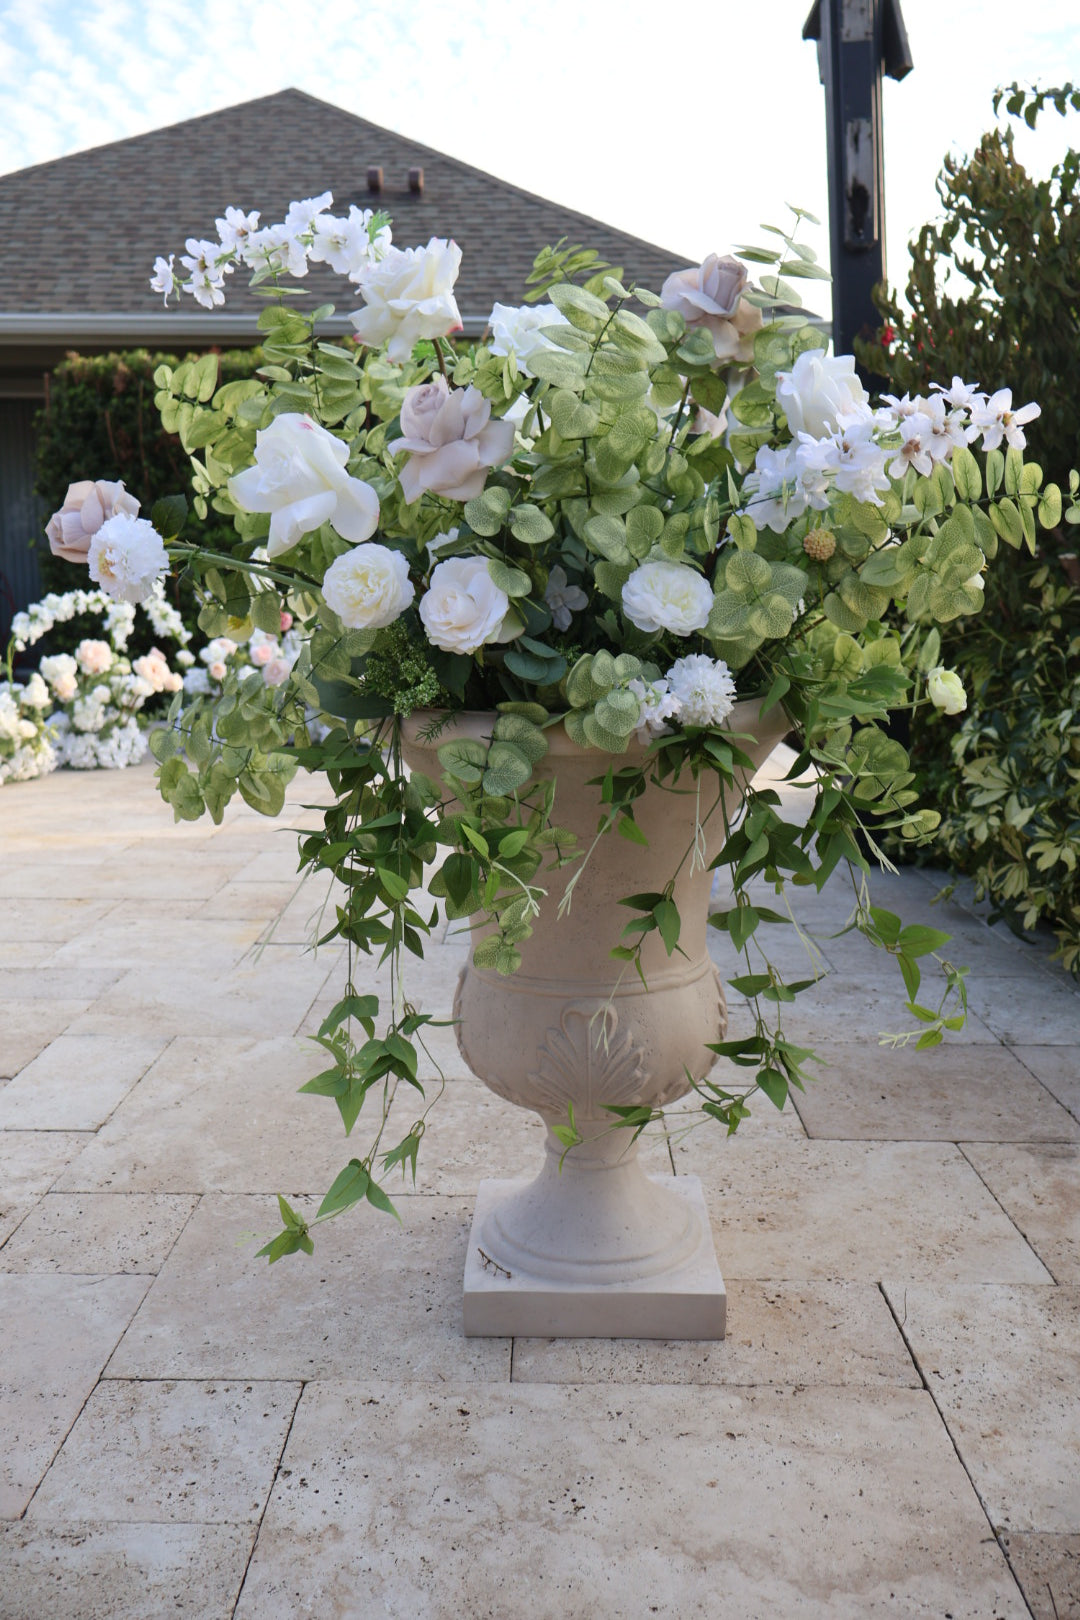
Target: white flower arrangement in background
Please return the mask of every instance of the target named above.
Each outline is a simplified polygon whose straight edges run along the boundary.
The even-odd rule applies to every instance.
[[[39,674],[35,673],[24,686],[10,679],[0,681],[0,784],[30,780],[49,773],[57,764],[54,736],[47,718],[52,702],[47,687]]]
[[[103,638],[85,638],[70,652],[44,657],[24,690],[23,709],[30,703],[43,714],[42,727],[47,733],[53,758],[47,769],[63,764],[76,769],[123,768],[145,758],[148,743],[139,716],[146,702],[156,694],[179,692],[183,680],[158,646],[132,662],[125,654],[136,616],[136,605],[100,590],[50,594],[15,617],[12,627],[14,651],[26,651],[56,627],[84,614],[101,615]],[[141,605],[159,639],[179,642],[176,662],[187,662],[186,643],[191,638],[177,610],[166,601],[159,581]],[[123,510],[118,517],[104,519],[90,539],[88,551],[111,523],[138,524],[142,522]]]

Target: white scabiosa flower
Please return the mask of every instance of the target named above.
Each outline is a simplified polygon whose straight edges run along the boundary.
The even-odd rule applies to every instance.
[[[669,691],[677,701],[679,723],[686,726],[705,727],[720,725],[732,711],[736,697],[735,683],[726,662],[712,659],[702,653],[678,659],[667,673],[666,680]]]
[[[705,628],[713,605],[713,592],[708,582],[691,567],[666,560],[644,562],[637,568],[622,589],[623,614],[638,628],[648,633],[667,631],[684,636]]]
[[[92,537],[87,554],[90,577],[109,595],[130,604],[141,603],[149,597],[158,581],[168,568],[168,558],[163,539],[149,521],[120,511],[103,523]]]
[[[332,562],[323,579],[323,594],[327,604],[347,628],[355,629],[374,629],[386,627],[395,621],[414,599],[415,589],[409,577],[407,560],[403,554],[378,544],[358,545]]]

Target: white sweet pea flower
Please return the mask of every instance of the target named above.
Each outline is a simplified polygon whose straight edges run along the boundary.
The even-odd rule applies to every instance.
[[[316,197],[293,201],[288,208],[283,224],[290,234],[297,237],[310,234],[316,230],[319,219],[326,214],[333,202],[333,192],[327,191]]]
[[[228,206],[225,211],[224,216],[214,219],[222,249],[227,252],[240,251],[253,233],[258,229],[260,216],[258,211],[246,212],[234,206]]]
[[[967,435],[969,441],[981,432],[983,451],[998,449],[1004,437],[1010,447],[1022,450],[1026,444],[1026,438],[1022,430],[1023,426],[1041,415],[1041,407],[1033,402],[1013,411],[1011,389],[997,390],[987,401],[974,403],[971,412],[971,425]]]
[[[955,672],[940,665],[930,671],[927,677],[927,693],[933,705],[944,713],[952,715],[962,712],[967,706],[967,699],[962,680]]]
[[[555,627],[560,630],[569,629],[572,613],[584,610],[588,605],[588,597],[580,587],[570,585],[564,569],[557,564],[550,569],[545,594],[545,602],[551,611]]]
[[[371,538],[379,521],[379,499],[370,485],[347,474],[348,446],[306,415],[285,412],[256,434],[255,465],[230,478],[228,489],[234,500],[247,511],[272,514],[266,554],[272,559],[291,549],[306,535],[327,522],[347,541],[360,542]]]
[[[627,682],[627,688],[640,702],[640,714],[634,731],[639,742],[647,743],[654,737],[670,732],[669,720],[678,718],[680,706],[678,700],[670,690],[668,680],[661,678],[647,683],[635,678]]]
[[[936,463],[949,461],[955,448],[965,446],[966,440],[964,413],[959,410],[946,411],[945,397],[939,393],[921,402],[921,412],[931,424],[927,442],[931,459]]]
[[[731,713],[736,697],[735,682],[726,663],[703,654],[695,654],[678,659],[667,673],[667,684],[678,705],[679,724],[703,727],[719,725]]]
[[[944,385],[934,382],[930,384],[931,390],[943,396],[954,409],[969,409],[977,403],[984,403],[986,396],[979,389],[978,384],[965,384],[959,376],[954,375],[950,388],[946,390]]]
[[[667,631],[684,636],[705,628],[713,605],[713,592],[708,582],[690,566],[665,560],[641,563],[622,588],[622,609],[627,618],[638,628],[648,633]]]
[[[308,247],[297,235],[282,223],[251,232],[239,250],[243,262],[256,272],[261,271],[287,275],[300,279],[307,274]]]
[[[414,599],[415,589],[409,577],[408,562],[403,554],[378,544],[360,544],[333,561],[324,576],[322,587],[326,603],[347,628],[370,629],[382,628],[396,621]]]
[[[184,290],[189,291],[203,307],[212,308],[224,303],[224,276],[231,268],[230,264],[220,262],[222,258],[221,243],[191,238],[186,241],[186,254],[181,256],[180,263],[188,273],[188,278],[183,284]]]
[[[785,413],[793,437],[803,432],[819,439],[835,431],[843,416],[852,414],[854,408],[867,405],[870,399],[855,372],[855,360],[851,355],[828,357],[823,350],[812,350],[799,354],[790,372],[777,372],[777,401]]]
[[[314,224],[314,238],[310,252],[311,262],[327,262],[336,273],[358,283],[367,271],[384,256],[391,244],[390,226],[383,225],[373,235],[371,229],[374,214],[371,209],[362,210],[352,204],[347,217],[341,218],[326,214],[318,217]]]
[[[509,598],[492,580],[486,560],[478,557],[447,558],[432,570],[429,588],[419,603],[419,613],[429,640],[435,646],[447,652],[471,654],[486,644],[512,638],[518,626],[505,624],[509,614]]]
[[[890,477],[902,479],[910,466],[923,476],[928,476],[933,468],[931,449],[933,430],[931,419],[920,411],[905,417],[900,424],[901,444],[887,469]]]
[[[500,356],[513,355],[519,371],[530,377],[535,375],[529,362],[536,353],[558,347],[543,335],[542,328],[569,324],[566,317],[551,303],[518,307],[505,305],[495,302],[487,323],[492,333],[488,346],[493,354]]]
[[[144,602],[168,567],[168,557],[163,539],[150,522],[119,511],[100,526],[92,538],[87,555],[90,577],[109,595],[131,604]]]
[[[154,273],[150,280],[151,289],[157,292],[162,293],[166,304],[174,289],[176,280],[173,269],[175,254],[170,254],[167,260],[161,256],[155,257]]]
[[[387,357],[393,362],[406,361],[418,340],[437,338],[461,330],[462,321],[452,291],[460,269],[461,249],[452,241],[432,237],[425,248],[401,249],[391,246],[382,259],[365,271],[359,285],[366,307],[350,314],[358,339],[371,348],[387,343]]]
[[[758,529],[770,528],[777,533],[784,533],[790,524],[806,511],[809,491],[801,483],[796,446],[792,444],[778,449],[765,445],[758,447],[754,469],[745,477],[742,488],[743,509]],[[827,504],[827,497],[820,502],[822,510]]]

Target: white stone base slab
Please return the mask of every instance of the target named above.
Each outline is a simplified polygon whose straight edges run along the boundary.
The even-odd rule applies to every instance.
[[[649,1178],[686,1201],[698,1218],[702,1237],[694,1251],[675,1269],[638,1279],[599,1284],[535,1277],[518,1268],[508,1270],[493,1261],[482,1246],[484,1225],[503,1199],[530,1186],[529,1180],[482,1180],[479,1186],[464,1275],[463,1322],[465,1336],[629,1338],[672,1340],[723,1340],[726,1326],[726,1290],[716,1257],[700,1181],[696,1176]]]

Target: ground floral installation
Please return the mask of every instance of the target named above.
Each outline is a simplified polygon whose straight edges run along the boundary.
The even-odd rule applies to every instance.
[[[233,793],[273,815],[297,766],[325,772],[336,796],[322,831],[301,836],[300,865],[334,874],[343,897],[325,937],[349,942],[350,979],[318,1034],[327,1067],[302,1090],[334,1098],[350,1134],[366,1101],[376,1114],[370,1142],[338,1176],[311,1224],[280,1200],[284,1229],[261,1251],[271,1258],[313,1247],[309,1227],[362,1200],[391,1210],[380,1176],[415,1164],[430,1101],[417,1077],[417,1047],[430,1020],[409,1004],[401,970],[441,919],[486,918],[476,964],[513,974],[541,905],[567,908],[588,855],[558,828],[558,783],[536,781],[551,725],[597,753],[597,835],[641,842],[634,805],[648,784],[697,794],[697,830],[683,860],[700,861],[705,829],[748,760],[725,723],[737,696],[782,706],[801,747],[792,775],[813,774],[813,808],[805,825],[785,822],[777,793],[752,787],[715,863],[729,874],[734,899],[710,919],[746,961],[730,984],[749,1001],[755,1032],[710,1048],[693,1080],[702,1115],[735,1130],[755,1089],[781,1107],[813,1056],[786,1039],[783,1010],[813,979],[785,984],[764,943],[791,883],[821,887],[841,861],[852,869],[852,926],[898,959],[921,1047],[964,1022],[963,972],[938,956],[948,937],[871,905],[863,879],[880,828],[926,842],[939,818],[916,804],[906,752],[886,729],[891,713],[927,702],[954,714],[966,701],[955,675],[940,667],[938,625],[981,609],[983,568],[1060,520],[1061,495],[1024,456],[1026,426],[1039,409],[955,378],[922,397],[869,400],[850,356],[830,356],[821,332],[801,314],[793,279],[824,276],[796,232],[776,230],[777,250],[747,248],[670,276],[659,293],[626,285],[594,254],[561,243],[538,257],[524,308],[495,306],[485,344],[450,347],[461,325],[453,291],[462,253],[451,240],[401,250],[381,214],[332,215],[330,194],[294,203],[280,225],[229,208],[214,240],[190,240],[181,261],[158,259],[152,285],[217,306],[239,265],[268,302],[259,320],[266,363],[257,377],[219,387],[214,356],[156,372],[157,405],[192,457],[196,514],[229,513],[238,537],[229,551],[181,538],[183,503],[164,504],[157,530],[123,510],[101,524],[86,553],[91,576],[109,594],[137,600],[171,563],[188,568],[203,599],[199,624],[220,650],[291,621],[297,656],[279,682],[232,653],[207,663],[207,686],[173,700],[174,728],[154,735],[161,790],[179,818],[220,817]],[[328,262],[359,288],[355,346],[317,337],[329,306],[304,315],[293,302],[309,262]],[[633,973],[646,935],[677,952],[681,925],[671,879],[663,892],[627,895],[628,921],[607,947]],[[439,748],[442,782],[405,772],[400,720],[420,709],[432,738],[455,710],[490,713],[487,740],[452,739]],[[390,964],[388,1007],[354,976],[360,953]],[[920,964],[937,955],[945,990],[923,1005]],[[653,1119],[648,1108],[612,1108],[612,1127],[638,1132]],[[713,1051],[731,1060],[745,1085],[706,1078]],[[755,878],[776,888],[776,909],[750,898]],[[330,730],[316,747],[304,725],[313,710]],[[746,263],[769,267],[754,287]]]
[[[45,713],[44,723],[52,753],[50,768],[65,766],[76,769],[124,768],[145,758],[148,738],[139,713],[153,695],[179,693],[183,678],[158,646],[131,662],[125,653],[136,616],[136,604],[103,590],[51,593],[14,617],[12,651],[24,652],[57,627],[84,613],[102,616],[102,638],[83,638],[70,652],[45,656],[25,689],[24,703],[32,701]],[[160,579],[152,582],[141,605],[160,640],[180,643],[173,660],[182,665],[192,660],[185,643],[191,638],[176,610],[165,600]],[[74,507],[80,485],[69,490],[64,512]]]

